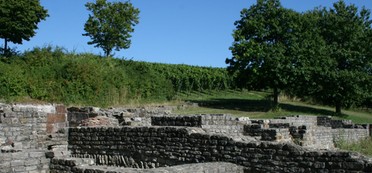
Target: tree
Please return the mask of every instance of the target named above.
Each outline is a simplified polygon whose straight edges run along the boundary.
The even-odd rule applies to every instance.
[[[29,41],[31,37],[32,37],[36,34],[35,30],[39,28],[37,26],[40,21],[45,19],[48,15],[47,10],[43,8],[40,4],[39,0],[0,0],[0,38],[4,39],[4,47],[3,49],[4,53],[8,51],[8,42],[12,42],[16,44],[22,44],[22,41],[25,40]]]
[[[262,89],[269,88],[273,90],[274,102],[274,108],[278,108],[279,96],[280,92],[290,86],[294,78],[292,78],[296,70],[296,57],[293,55],[298,47],[296,34],[299,28],[298,25],[300,18],[300,14],[291,10],[282,7],[279,0],[257,0],[257,3],[249,8],[241,10],[241,19],[235,22],[236,29],[233,34],[234,40],[233,45],[229,48],[232,52],[233,57],[225,61],[229,65],[228,70],[233,73],[237,73],[238,78],[240,85],[246,87],[254,89]]]
[[[363,8],[359,11],[353,4],[348,6],[342,0],[335,3],[332,8],[328,10],[324,8],[314,10],[314,14],[318,15],[318,19],[316,27],[321,30],[320,35],[324,41],[327,54],[322,61],[328,64],[322,67],[322,70],[314,74],[316,80],[313,81],[317,87],[312,94],[317,99],[325,103],[335,106],[337,114],[341,114],[341,107],[349,107],[364,100],[370,90],[372,62],[371,51],[372,44],[371,29],[370,11]]]
[[[131,37],[130,33],[134,31],[133,27],[139,22],[139,11],[136,7],[135,9],[130,2],[114,2],[112,3],[105,0],[96,0],[96,3],[87,3],[86,6],[87,9],[92,12],[85,24],[84,29],[87,32],[82,35],[85,36],[89,36],[92,41],[88,42],[89,45],[93,44],[97,47],[102,48],[105,53],[106,57],[110,56],[114,48],[117,52],[121,49],[126,49],[130,47],[131,41],[130,39]]]

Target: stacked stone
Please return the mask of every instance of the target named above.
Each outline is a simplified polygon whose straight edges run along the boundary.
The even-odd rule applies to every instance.
[[[202,117],[202,128],[209,133],[220,134],[227,134],[230,136],[240,136],[243,134],[244,130],[244,125],[250,123],[249,118],[245,117],[237,118],[233,116],[225,114],[203,114]]]
[[[8,153],[0,153],[0,173],[20,172],[39,173],[44,173],[48,172],[49,168],[49,164],[50,160],[45,157],[45,152],[43,151],[22,151],[24,152]]]
[[[99,108],[89,107],[77,108],[79,107],[71,107],[67,109],[68,111],[68,117],[69,127],[88,126],[118,126],[119,122],[117,118],[111,116],[105,115],[99,111]]]
[[[261,124],[248,124],[250,125],[245,125],[244,128],[244,135],[251,136],[261,136],[263,132],[263,128]]]
[[[317,116],[308,116],[300,115],[296,115],[294,116],[283,117],[279,118],[273,119],[268,120],[273,124],[278,123],[289,123],[290,126],[300,126],[304,125],[309,127],[316,126],[317,126],[317,121],[318,123]]]
[[[154,126],[179,126],[196,127],[201,127],[202,121],[202,120],[201,116],[152,116],[151,119],[151,125]]]
[[[244,126],[244,132],[243,134],[247,136],[259,137],[260,140],[268,141],[272,141],[281,142],[288,141],[286,142],[292,141],[292,137],[291,139],[289,128],[284,128],[288,126],[284,125],[274,125],[276,126],[280,126],[280,128],[263,128],[263,125],[261,124],[249,124]]]
[[[128,168],[108,166],[100,166],[89,164],[87,164],[87,159],[66,158],[64,159],[53,159],[51,162],[50,173],[63,173],[67,172],[76,173],[158,173],[171,172],[194,173],[204,172],[233,173],[244,173],[244,167],[235,164],[223,162],[208,163],[194,164],[187,164],[176,166],[170,167],[166,167],[150,169],[144,169]]]
[[[49,162],[50,160],[46,158],[45,152],[47,152],[49,148],[59,145],[64,144],[67,146],[67,133],[65,133],[66,121],[66,113],[63,105],[24,105],[20,104],[18,105],[8,105],[1,108],[0,114],[1,118],[0,125],[0,146],[1,150],[0,157],[0,172],[20,172],[39,173],[48,172]]]
[[[176,107],[170,106],[153,106],[155,107],[133,108],[118,108],[102,109],[94,107],[72,107],[68,108],[68,120],[70,124],[70,127],[75,127],[86,124],[86,121],[90,121],[87,119],[91,119],[99,116],[108,118],[110,126],[119,126],[117,125],[126,126],[151,126],[151,116],[160,116],[169,115],[173,109],[176,109]]]
[[[138,167],[146,168],[151,168],[150,164],[156,167],[178,165],[188,163],[193,163],[214,162],[218,161],[234,163],[245,167],[250,171],[281,172],[348,172],[359,171],[370,172],[372,169],[372,163],[365,158],[347,152],[323,151],[306,150],[296,145],[288,143],[266,142],[239,142],[225,136],[191,133],[186,128],[168,127],[124,127],[120,128],[76,128],[70,129],[69,136],[69,147],[73,156],[91,158],[95,159],[97,164],[97,158],[104,158],[104,163],[110,165],[124,166],[118,157],[132,157],[134,165],[145,165]]]

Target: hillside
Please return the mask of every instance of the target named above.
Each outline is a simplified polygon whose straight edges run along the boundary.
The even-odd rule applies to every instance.
[[[142,62],[122,59],[106,58],[91,54],[78,54],[66,52],[63,48],[47,46],[49,47],[37,48],[9,58],[1,58],[0,64],[0,99],[7,102],[51,102],[78,105],[87,105],[104,107],[109,106],[137,103],[163,102],[172,100],[177,92],[185,92],[211,90],[225,90],[233,87],[232,79],[223,68],[200,67],[184,65],[176,65]]]

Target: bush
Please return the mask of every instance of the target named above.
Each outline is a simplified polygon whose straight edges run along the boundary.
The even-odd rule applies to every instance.
[[[4,99],[9,101],[26,96],[27,94],[27,87],[26,74],[25,69],[21,66],[14,64],[10,65],[2,62],[0,62],[0,96]]]
[[[12,57],[3,59],[0,65],[0,80],[1,84],[0,89],[1,98],[10,101],[16,100],[14,98],[27,98],[49,102],[55,102],[69,104],[104,106],[117,105],[129,103],[133,101],[139,102],[158,101],[166,101],[174,98],[176,92],[185,92],[209,90],[229,89],[232,85],[232,78],[228,76],[227,72],[221,68],[211,68],[182,65],[175,65],[130,61],[117,59],[105,58],[91,54],[77,54],[69,53],[63,48],[59,47],[45,46],[47,47],[37,48]]]

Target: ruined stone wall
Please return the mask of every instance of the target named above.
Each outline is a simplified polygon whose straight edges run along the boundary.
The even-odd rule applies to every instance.
[[[322,149],[332,149],[338,141],[352,142],[356,142],[366,138],[370,135],[369,125],[367,124],[362,125],[358,124],[354,124],[348,120],[333,120],[329,117],[303,116],[295,116],[291,117],[283,117],[278,119],[258,120],[251,120],[251,123],[244,126],[244,134],[250,136],[255,136],[262,140],[281,142],[282,141],[292,142],[301,146]]]
[[[205,115],[201,115],[202,119],[202,127],[206,132],[210,133],[219,134],[223,134],[231,136],[240,136],[243,134],[244,130],[244,125],[247,124],[251,123],[247,117],[238,118],[230,115],[222,114],[207,114]]]
[[[202,114],[198,115],[194,115],[182,116],[183,115],[175,116],[177,115],[171,116],[151,116],[151,126],[180,126],[195,127],[199,127],[203,128],[206,132],[210,133],[221,134],[227,134],[230,136],[239,136],[243,134],[244,130],[244,125],[250,123],[249,118],[238,118],[230,115],[222,114]]]
[[[46,158],[46,152],[52,152],[53,148],[58,145],[65,145],[66,150],[67,148],[66,114],[65,106],[59,105],[27,105],[20,104],[16,105],[0,105],[0,146],[1,150],[0,155],[0,173],[19,172],[47,172],[49,165],[49,159]]]
[[[33,150],[25,150],[25,151],[10,153],[0,153],[0,173],[16,173],[20,172],[33,173],[45,173],[49,171],[49,167],[50,159],[47,159],[45,155],[45,151]]]
[[[47,143],[44,141],[52,140],[52,137],[47,135],[55,133],[61,128],[65,127],[65,112],[57,113],[56,108],[51,105],[38,106],[28,105],[7,105],[2,108],[0,115],[1,119],[0,124],[0,143],[3,144],[11,141],[15,145],[14,148],[16,150],[29,149],[37,149],[46,148]]]
[[[244,173],[244,166],[239,166],[235,164],[223,162],[214,162],[199,164],[187,164],[170,167],[165,167],[150,169],[126,168],[125,167],[105,166],[94,165],[94,160],[85,158],[67,158],[59,159],[55,158],[57,159],[52,159],[50,168],[52,173],[67,173],[65,172],[78,173],[86,172],[93,173],[158,173],[156,172],[163,173],[179,173],[177,172],[186,173],[199,173],[203,172],[208,173],[208,172],[215,173]]]
[[[249,171],[280,172],[350,172],[355,171],[372,172],[372,163],[362,156],[354,155],[348,152],[324,151],[320,151],[305,149],[290,143],[264,142],[239,142],[225,136],[214,135],[198,133],[192,133],[193,128],[171,127],[135,127],[105,128],[101,128],[71,128],[69,131],[69,147],[74,157],[82,157],[93,158],[97,164],[107,165],[126,166],[141,168],[148,168],[177,165],[191,163],[214,162],[220,161],[224,162],[228,162],[243,166]]]
[[[335,147],[335,142],[342,141],[355,142],[365,138],[370,134],[368,125],[357,125],[348,120],[333,120],[329,117],[323,116],[319,117],[315,116],[304,116],[300,115],[287,117],[283,117],[275,119],[257,120],[246,118],[238,118],[233,116],[222,114],[200,114],[202,115],[180,116],[161,116],[151,117],[151,124],[154,126],[177,126],[202,127],[205,132],[230,136],[242,137],[242,135],[254,137],[255,139],[268,141],[285,142],[292,142],[301,146],[312,147],[322,149],[330,149]]]
[[[99,124],[97,125],[114,126],[151,126],[151,116],[162,116],[170,114],[171,110],[176,109],[176,107],[168,106],[156,106],[154,107],[132,108],[113,108],[105,109],[94,107],[81,107],[83,108],[76,107],[72,107],[68,108],[68,117],[69,127],[88,126],[85,122],[91,120],[95,118],[105,118],[109,123]]]
[[[151,119],[151,125],[154,126],[179,126],[196,127],[201,127],[202,125],[202,116],[161,116],[152,116]]]
[[[309,129],[307,129],[304,134],[304,138],[302,140],[302,146],[310,147],[327,149],[334,148],[338,141],[339,142],[347,142],[351,143],[359,141],[368,137],[369,137],[369,130],[366,128],[338,128],[324,127],[318,126],[320,127]]]
[[[318,120],[317,121],[317,116],[311,116],[297,115],[295,116],[283,117],[275,119],[271,119],[270,118],[269,123],[274,124],[283,123],[287,123],[291,126],[307,126],[309,127],[313,126],[317,126]]]

